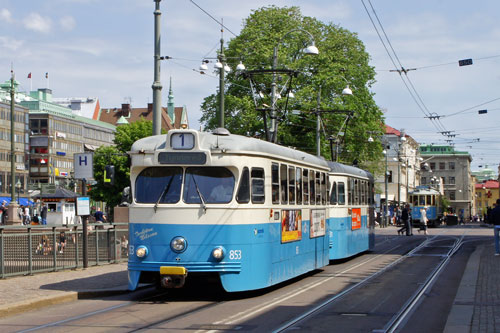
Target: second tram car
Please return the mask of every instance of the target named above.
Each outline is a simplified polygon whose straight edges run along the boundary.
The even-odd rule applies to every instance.
[[[134,143],[130,153],[132,164],[130,172],[132,200],[129,210],[129,289],[135,290],[139,282],[159,283],[164,287],[181,287],[190,276],[216,276],[226,291],[233,292],[265,288],[327,265],[330,259],[347,257],[370,249],[368,213],[369,202],[373,202],[369,183],[374,181],[364,172],[353,173],[355,168],[329,164],[322,158],[264,141],[231,134],[225,129],[210,133],[191,130],[170,130],[168,134],[144,138]],[[332,200],[330,184],[335,184],[336,200]]]
[[[428,219],[428,227],[436,227],[440,225],[442,220],[443,215],[443,211],[440,202],[440,192],[436,190],[426,186],[422,186],[409,193],[409,201],[412,208],[411,215],[413,225],[418,226],[421,221],[421,209],[426,207],[426,215]]]

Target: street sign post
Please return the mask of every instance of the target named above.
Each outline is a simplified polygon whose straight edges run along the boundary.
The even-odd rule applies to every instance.
[[[74,168],[75,172],[74,177],[76,179],[84,179],[88,180],[94,178],[93,173],[93,153],[79,153],[74,155]]]

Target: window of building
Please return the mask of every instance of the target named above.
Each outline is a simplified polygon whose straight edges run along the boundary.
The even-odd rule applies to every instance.
[[[435,170],[436,168],[435,162],[431,162],[429,165],[431,170]]]
[[[455,183],[455,177],[451,176],[449,178],[449,184],[454,185]]]
[[[428,182],[427,181],[426,177],[421,177],[421,184],[424,185]]]
[[[455,162],[449,162],[449,169],[451,170],[455,170]]]
[[[450,200],[456,200],[456,198],[455,191],[449,191],[449,196]]]
[[[445,170],[445,162],[439,162],[439,170]]]
[[[387,174],[388,181],[387,179],[388,183],[392,183],[393,181],[393,175],[392,171],[388,171],[388,176]]]

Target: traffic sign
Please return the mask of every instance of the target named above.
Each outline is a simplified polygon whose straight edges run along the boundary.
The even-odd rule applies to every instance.
[[[462,59],[464,60],[459,60],[459,66],[464,66],[471,65],[473,64],[473,60],[471,59]]]
[[[79,153],[74,155],[74,166],[75,174],[74,179],[84,179],[88,180],[94,178],[93,171],[93,153]]]

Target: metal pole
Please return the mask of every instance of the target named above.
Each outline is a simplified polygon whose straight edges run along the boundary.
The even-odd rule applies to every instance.
[[[384,223],[384,227],[387,227],[388,223],[388,159],[387,155],[388,153],[386,150],[385,159],[385,206]]]
[[[154,23],[154,81],[152,86],[153,92],[153,135],[161,135],[161,91],[162,87],[160,79],[160,48],[161,44],[160,27],[160,20],[161,16],[160,5],[161,0],[155,0]]]
[[[400,147],[398,145],[398,150],[397,155],[398,159],[397,163],[398,169],[398,200],[397,205],[399,208],[400,203],[401,187],[400,179],[401,174],[400,157],[400,153],[399,149]]]
[[[83,242],[82,246],[83,250],[83,268],[88,268],[88,216],[82,216],[83,222],[82,220],[83,229],[82,234]],[[86,183],[86,179],[82,179],[82,196],[86,196],[87,192]]]
[[[220,44],[219,62],[222,64],[222,68],[220,68],[219,79],[219,104],[220,102],[219,109],[219,126],[220,128],[224,128],[224,108],[225,110],[224,103],[224,82],[225,70],[224,68],[226,64],[225,63],[224,47],[223,46],[224,41],[222,37],[221,36],[220,42],[221,46]]]
[[[320,101],[321,89],[321,85],[318,90],[317,101],[317,105],[316,114],[317,118],[316,131],[316,145],[317,151],[316,153],[319,158],[321,156],[320,141],[321,118],[320,117]]]
[[[276,130],[277,132],[276,117],[276,75],[275,71],[277,66],[277,46],[275,46],[273,52],[273,61],[272,66],[273,72],[271,88],[271,142],[277,142],[277,135]]]
[[[11,85],[10,96],[11,100],[10,104],[11,118],[11,203],[15,205],[15,91],[14,78],[15,76],[13,71],[11,71]],[[10,217],[11,221],[15,217]]]

